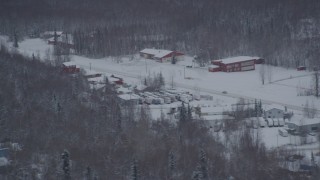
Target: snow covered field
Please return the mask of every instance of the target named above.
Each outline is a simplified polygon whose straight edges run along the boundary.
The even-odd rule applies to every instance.
[[[272,72],[271,81],[276,81],[280,79],[287,79],[273,83],[269,83],[266,76],[266,84],[262,85],[259,73],[260,65],[257,65],[255,71],[227,73],[221,72],[210,73],[206,68],[185,68],[185,65],[192,65],[192,57],[188,56],[181,62],[175,65],[168,63],[159,63],[152,60],[140,58],[137,54],[133,58],[130,56],[125,56],[120,59],[120,62],[111,57],[98,59],[94,59],[73,55],[72,60],[86,70],[90,67],[96,71],[112,74],[116,74],[123,77],[129,84],[139,84],[146,75],[152,75],[156,73],[162,72],[166,81],[168,86],[171,84],[172,80],[177,87],[185,88],[190,90],[197,89],[205,93],[211,93],[223,95],[221,91],[228,91],[224,96],[251,98],[261,99],[269,103],[281,104],[291,106],[296,110],[302,110],[303,106],[307,100],[313,101],[318,108],[320,105],[320,101],[313,97],[297,96],[297,85],[301,86],[305,88],[310,88],[312,78],[310,72],[306,71],[297,71],[294,69],[288,69],[277,67],[272,67],[271,72]],[[40,57],[45,57],[46,51],[51,46],[41,39],[28,39],[20,43],[19,51],[30,56],[33,54],[40,54]]]
[[[199,92],[202,94],[213,94],[214,100],[210,102],[196,101],[191,105],[225,106],[235,103],[241,97],[252,100],[255,99],[260,99],[266,104],[271,104],[284,105],[298,114],[302,114],[303,107],[306,101],[313,102],[319,111],[320,100],[310,96],[297,96],[297,86],[305,88],[310,88],[312,77],[311,72],[305,71],[297,71],[294,69],[287,69],[279,67],[272,67],[268,70],[273,74],[269,77],[266,77],[266,82],[263,86],[259,74],[259,70],[262,65],[257,65],[255,71],[226,73],[224,72],[208,72],[207,68],[186,68],[186,65],[193,65],[192,56],[187,56],[185,60],[174,65],[170,63],[159,63],[152,60],[140,58],[138,55],[130,56],[124,56],[119,59],[110,57],[95,59],[74,55],[70,58],[78,65],[86,70],[90,69],[99,72],[105,73],[108,75],[114,74],[123,78],[126,83],[133,85],[141,84],[145,76],[156,74],[161,72],[165,78],[166,84],[169,88],[173,83],[175,87],[186,89],[191,92]],[[52,47],[44,41],[40,39],[27,39],[19,44],[19,51],[24,54],[31,56],[32,54],[39,55],[43,59],[46,55],[49,48],[52,53]],[[265,143],[270,148],[292,143],[294,137],[282,137],[278,135],[278,128],[267,128],[261,129]],[[153,117],[156,119],[160,117],[160,109],[169,109],[168,105],[156,106],[150,106]],[[274,83],[268,83],[269,80]]]

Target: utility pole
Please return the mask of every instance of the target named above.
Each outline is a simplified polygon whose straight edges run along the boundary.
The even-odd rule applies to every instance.
[[[90,72],[91,70],[91,63],[89,63],[90,67]]]
[[[184,68],[184,80],[186,78],[185,73],[185,65]]]

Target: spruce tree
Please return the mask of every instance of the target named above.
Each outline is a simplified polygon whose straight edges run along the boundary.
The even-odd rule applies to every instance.
[[[144,85],[147,86],[147,79],[145,77],[144,81]]]
[[[175,170],[176,166],[176,160],[175,155],[171,150],[169,153],[169,169],[171,173]]]
[[[57,45],[58,37],[56,30],[54,30],[54,45]]]
[[[202,179],[207,179],[208,175],[207,164],[207,157],[205,152],[204,149],[201,148],[200,153],[200,172],[201,170]]]
[[[162,74],[162,72],[160,72],[159,77],[159,82],[160,88],[165,86],[165,82],[164,78]]]
[[[255,117],[258,117],[258,113],[259,115],[258,111],[259,111],[257,100],[255,98],[255,104],[254,108],[255,112]]]
[[[63,162],[62,163],[63,176],[65,180],[67,180],[71,179],[70,170],[70,165],[69,154],[67,150],[64,150],[64,151],[61,156]]]
[[[196,168],[193,172],[192,175],[192,179],[195,180],[202,180],[203,178],[203,176],[201,170],[201,165],[199,164],[197,164]]]
[[[14,40],[13,47],[18,48],[19,47],[18,43],[18,39],[16,31],[14,31]]]
[[[187,119],[188,121],[192,121],[192,110],[190,106],[190,104],[188,104],[187,115]]]
[[[138,180],[138,170],[137,163],[136,159],[133,159],[131,166],[131,179],[134,180]]]
[[[92,171],[90,167],[88,166],[86,169],[85,176],[86,180],[91,180],[92,178],[91,179],[92,175],[92,172],[90,171]]]
[[[180,123],[184,123],[185,122],[187,117],[186,110],[184,103],[183,101],[180,109],[180,114],[179,119],[180,117],[179,121],[180,119]]]

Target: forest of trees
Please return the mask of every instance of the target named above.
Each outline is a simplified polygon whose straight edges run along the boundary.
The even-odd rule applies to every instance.
[[[266,149],[259,132],[242,126],[242,120],[246,113],[235,114],[236,121],[230,123],[230,128],[226,130],[224,140],[216,133],[212,133],[209,128],[191,115],[189,106],[182,104],[177,122],[171,121],[164,113],[159,120],[153,120],[148,106],[123,105],[119,102],[112,86],[108,84],[103,91],[91,90],[83,75],[71,76],[61,73],[59,66],[53,66],[49,63],[44,63],[37,57],[28,58],[9,51],[2,45],[0,51],[0,142],[3,147],[9,147],[11,143],[19,143],[21,150],[11,150],[9,156],[11,161],[9,166],[0,167],[0,179],[10,180],[31,179],[82,179],[89,180],[112,179],[154,180],[161,179],[179,180],[192,179],[198,180],[227,179],[247,180],[252,179],[266,180],[320,178],[320,168],[313,169],[313,176],[290,172],[283,166],[287,152]],[[287,67],[305,65],[310,68],[320,65],[320,10],[320,0],[121,0],[1,0],[0,9],[0,34],[9,35],[17,48],[19,41],[26,37],[39,37],[40,33],[49,30],[61,30],[73,35],[75,46],[75,53],[91,57],[118,56],[135,53],[146,47],[152,47],[183,51],[191,55],[196,55],[202,61],[236,55],[253,55],[265,58],[267,63]],[[152,89],[161,89],[163,76],[159,74],[152,78],[144,79],[145,85]],[[56,53],[60,63],[68,58]]]
[[[165,115],[157,121],[152,120],[148,107],[138,107],[119,104],[112,86],[107,85],[104,91],[93,91],[88,89],[88,84],[81,74],[77,77],[61,74],[60,69],[43,63],[35,58],[30,59],[17,54],[10,54],[3,45],[0,50],[0,140],[3,145],[14,142],[20,144],[22,150],[10,152],[11,166],[0,168],[0,179],[28,179],[84,179],[88,180],[99,179],[195,179],[224,179],[231,178],[247,180],[252,179],[305,179],[305,175],[291,173],[279,165],[285,160],[274,151],[268,151],[260,139],[259,132],[236,125],[236,130],[226,132],[226,138],[222,141],[218,134],[213,134],[198,120],[192,117],[189,106],[182,104],[180,111],[180,118],[177,123],[167,119]],[[315,172],[320,172],[316,168]]]
[[[302,65],[309,67],[319,66],[320,12],[320,1],[316,0],[214,0],[112,0],[66,0],[62,1],[54,0],[2,0],[0,8],[0,32],[12,36],[17,33],[20,39],[27,35],[32,36],[37,36],[43,31],[56,29],[66,31],[74,35],[75,39],[76,53],[84,55],[97,57],[113,55],[122,55],[135,53],[146,47],[152,47],[184,51],[191,55],[198,55],[199,59],[207,60],[238,55],[249,55],[260,56],[266,59],[267,63],[287,67],[295,67]]]

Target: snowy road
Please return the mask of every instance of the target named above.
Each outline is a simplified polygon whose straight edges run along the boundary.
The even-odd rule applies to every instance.
[[[256,99],[260,99],[260,98],[251,97],[243,95],[231,93],[230,92],[226,93],[224,93],[220,91],[212,89],[200,87],[198,87],[199,91],[211,94],[234,98],[242,98],[250,101],[254,101]],[[105,67],[100,67],[92,65],[91,69],[96,71],[110,73],[116,75],[120,75],[125,77],[136,78],[134,79],[139,79],[143,78],[139,75],[115,70],[108,69]],[[304,107],[302,106],[293,105],[279,102],[265,99],[261,99],[261,100],[264,104],[275,104],[283,106],[285,106],[289,109],[293,110],[302,111],[304,110]],[[181,88],[190,90],[194,90],[194,86],[192,85],[181,83],[174,82],[175,86]],[[81,62],[80,66],[85,69],[90,69],[90,66],[87,64],[89,63],[83,64]],[[167,87],[171,85],[171,83],[166,83]],[[316,109],[317,112],[320,113],[320,109]]]

